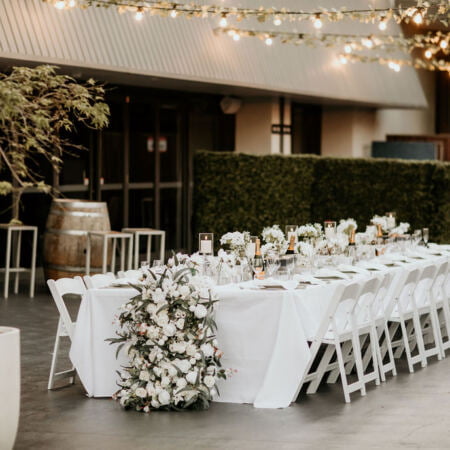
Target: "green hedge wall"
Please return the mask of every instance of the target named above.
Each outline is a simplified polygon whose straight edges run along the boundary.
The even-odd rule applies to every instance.
[[[193,228],[194,232],[210,231],[219,236],[228,231],[247,230],[254,234],[259,234],[264,226],[275,224],[286,225],[353,217],[364,228],[374,214],[383,214],[387,211],[396,211],[399,220],[409,222],[414,229],[429,225],[432,239],[439,242],[450,242],[450,163],[375,159],[354,159],[307,156],[281,156],[275,155],[259,156],[231,153],[203,152],[196,153],[194,163],[194,207]]]

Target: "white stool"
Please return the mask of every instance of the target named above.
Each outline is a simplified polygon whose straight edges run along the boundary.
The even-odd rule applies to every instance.
[[[139,269],[139,242],[140,236],[147,236],[147,243],[146,260],[150,263],[151,256],[152,240],[153,236],[160,236],[160,259],[164,264],[165,254],[165,231],[148,228],[123,228],[121,232],[132,233],[134,236],[134,269]]]
[[[29,292],[30,298],[34,298],[35,284],[36,260],[38,228],[35,226],[22,225],[4,224],[0,224],[0,230],[7,230],[6,253],[6,259],[5,268],[0,270],[5,271],[4,286],[4,298],[8,298],[9,290],[9,283],[10,273],[15,273],[14,294],[18,293],[20,273],[30,272],[30,290]],[[33,233],[32,249],[31,264],[30,268],[24,268],[20,266],[22,235],[22,231],[29,231]],[[14,267],[11,267],[11,250],[13,238],[14,238],[15,249]]]
[[[131,269],[132,259],[133,235],[130,233],[126,233],[115,231],[87,231],[87,238],[86,261],[86,275],[90,275],[91,255],[91,243],[93,237],[97,237],[102,238],[102,248],[103,252],[102,259],[102,272],[103,274],[107,273],[108,257],[108,240],[112,240],[112,249],[111,272],[115,273],[117,240],[121,240],[120,259],[120,270],[125,270],[125,254],[126,244],[128,240],[128,248],[127,269]]]

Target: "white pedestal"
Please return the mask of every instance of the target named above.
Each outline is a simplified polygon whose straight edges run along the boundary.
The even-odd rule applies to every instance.
[[[14,328],[0,327],[0,425],[0,449],[5,450],[12,450],[15,440],[19,421],[20,405],[20,330]]]

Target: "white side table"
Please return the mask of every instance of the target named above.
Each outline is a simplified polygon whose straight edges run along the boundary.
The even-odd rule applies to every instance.
[[[147,236],[147,244],[146,259],[150,264],[152,244],[152,240],[153,236],[160,237],[160,260],[164,262],[165,258],[165,231],[148,228],[123,228],[121,232],[132,233],[134,236],[134,269],[139,269],[139,241],[141,236]]]
[[[117,241],[121,240],[120,257],[120,270],[125,271],[125,264],[126,244],[128,243],[127,269],[131,269],[132,259],[133,236],[131,233],[127,233],[115,231],[87,231],[87,238],[86,263],[86,275],[90,275],[91,257],[91,243],[93,237],[98,237],[102,239],[102,248],[103,252],[102,257],[102,272],[103,274],[107,273],[108,257],[108,240],[112,240],[112,249],[111,272],[115,273]]]
[[[38,228],[35,226],[22,225],[4,224],[0,224],[0,230],[6,230],[7,234],[6,247],[6,255],[5,268],[0,270],[5,271],[4,284],[4,298],[8,298],[9,290],[9,281],[11,273],[15,273],[14,289],[14,293],[18,294],[20,273],[30,272],[30,287],[29,294],[30,298],[34,298],[35,286],[36,260],[37,246]],[[21,256],[22,234],[24,232],[32,232],[33,236],[32,241],[32,251],[30,268],[21,267],[20,262]],[[14,252],[14,267],[11,267],[11,252],[13,244],[15,245]]]

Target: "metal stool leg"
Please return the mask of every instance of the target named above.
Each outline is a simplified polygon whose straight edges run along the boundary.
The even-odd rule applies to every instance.
[[[88,232],[86,236],[86,258],[85,269],[86,275],[90,275],[91,254],[91,236]]]
[[[18,269],[20,268],[21,246],[22,236],[22,230],[17,230],[17,245],[15,257],[15,268]],[[19,271],[16,271],[15,276],[14,289],[14,293],[17,294],[19,289],[20,273]]]
[[[126,239],[122,238],[121,240],[120,251],[120,270],[123,271],[125,270],[125,249]]]
[[[160,258],[162,262],[162,264],[164,264],[165,258],[165,232],[161,235],[160,244]]]
[[[127,268],[129,271],[132,267],[132,260],[133,242],[133,236],[132,236],[128,238],[129,245],[128,243],[128,259]],[[136,268],[137,269],[138,269],[137,265]]]
[[[4,296],[5,299],[8,298],[9,284],[10,267],[11,247],[11,229],[8,228],[7,233],[7,244],[6,253],[5,274]]]
[[[137,231],[134,235],[134,239],[132,241],[132,247],[134,244],[134,265],[133,269],[137,270],[139,267],[139,246],[140,242],[139,238],[140,236],[138,232]]]
[[[108,241],[106,237],[103,237],[103,250],[102,269],[102,273],[104,273],[104,275],[107,271],[107,261],[108,251],[107,253],[108,245]],[[115,261],[114,260],[114,252],[113,255],[113,265]]]
[[[30,298],[34,298],[35,288],[35,282],[36,264],[37,242],[37,230],[36,228],[33,232],[32,254],[31,263],[31,267],[30,288]]]

